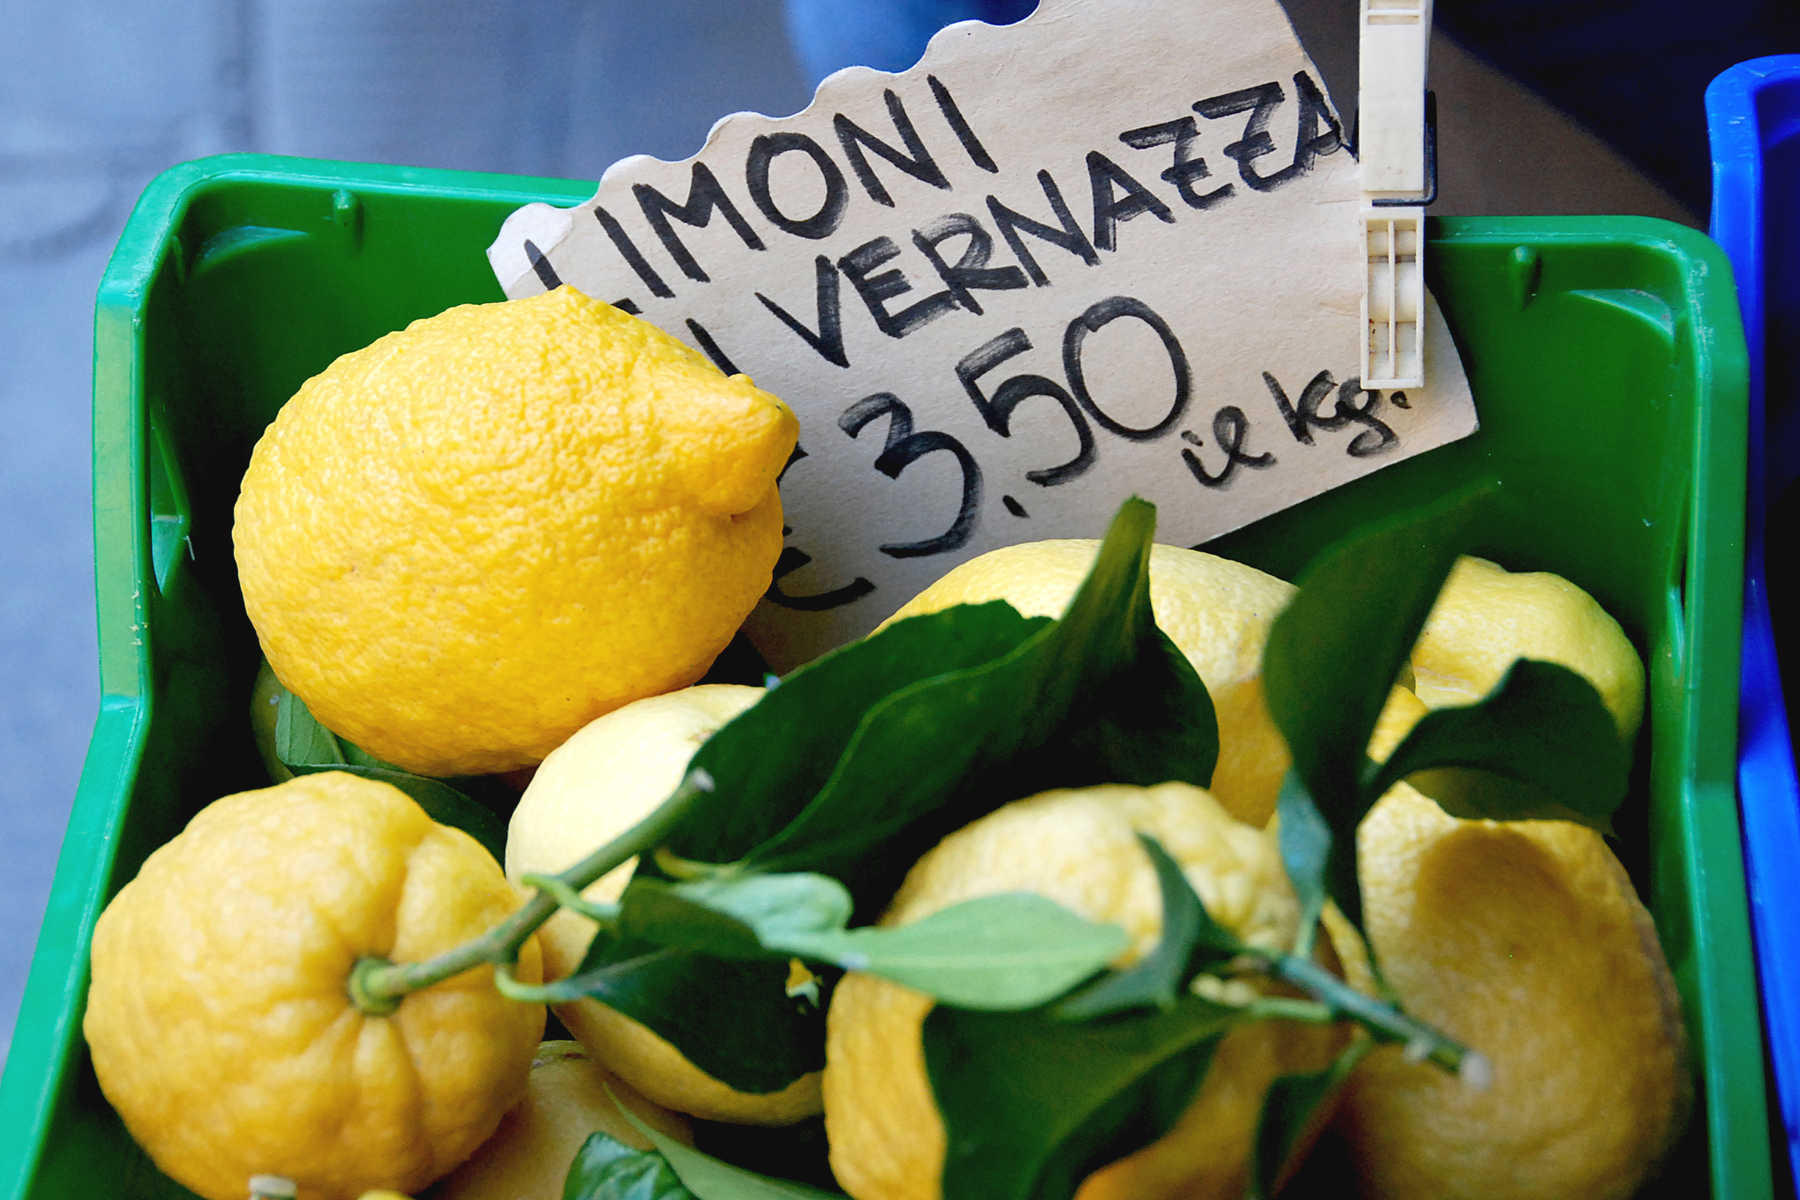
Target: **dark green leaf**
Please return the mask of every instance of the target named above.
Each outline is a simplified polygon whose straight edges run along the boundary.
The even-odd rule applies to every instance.
[[[944,834],[1017,797],[1048,788],[1100,783],[1209,782],[1217,752],[1217,726],[1203,684],[1153,622],[1147,568],[1154,513],[1150,505],[1134,500],[1121,509],[1088,577],[1059,621],[1023,618],[1003,603],[968,606],[906,620],[799,669],[709,740],[692,763],[717,781],[716,791],[692,811],[667,848],[688,861],[752,864],[769,872],[817,872],[839,878],[852,890],[859,920],[867,921],[888,901],[907,867]],[[690,955],[682,962],[654,958],[661,976],[647,992],[682,997],[709,1013],[706,997],[732,995],[732,1009],[683,1028],[636,994],[620,1002],[727,1084],[761,1092],[798,1077],[818,1036],[817,1013],[765,988],[741,997],[717,958]],[[776,1051],[751,1062],[744,1025],[772,1028],[785,1016],[792,1026]],[[644,954],[644,947],[599,941],[602,958],[590,954],[589,967]],[[608,988],[636,992],[619,978],[607,977]]]
[[[553,985],[557,1000],[591,997],[647,1027],[679,1048],[699,1069],[741,1091],[760,1094],[775,1092],[823,1065],[823,1008],[787,993],[789,967],[785,961],[731,961],[671,948],[645,947],[598,935],[584,962],[572,976]]]
[[[630,1124],[653,1144],[697,1200],[843,1200],[839,1193],[828,1192],[800,1183],[761,1175],[722,1161],[697,1149],[674,1140],[644,1122],[621,1104],[618,1110]]]
[[[1139,833],[1139,838],[1156,869],[1162,904],[1162,931],[1156,948],[1132,966],[1108,974],[1054,1006],[1051,1011],[1058,1019],[1080,1021],[1141,1008],[1164,1010],[1172,1008],[1194,972],[1210,964],[1230,959],[1243,949],[1241,941],[1212,920],[1178,864],[1155,839]]]
[[[857,727],[872,706],[906,685],[989,661],[1013,650],[1047,619],[1025,619],[1007,604],[994,603],[956,608],[897,623],[877,635],[841,647],[796,670],[711,737],[696,754],[690,766],[707,771],[719,785],[713,796],[699,803],[670,848],[683,857],[706,862],[733,862],[778,833],[822,788]]]
[[[346,758],[341,741],[314,717],[303,701],[282,686],[278,692],[274,742],[276,757],[291,769],[300,767],[344,763]]]
[[[948,1138],[942,1194],[996,1200],[1029,1200],[1041,1196],[1068,1196],[1087,1171],[1155,1140],[1164,1133],[1192,1095],[1212,1047],[1242,1015],[1194,996],[1183,996],[1172,1009],[1085,1023],[1062,1021],[1041,1010],[997,1015],[938,1006],[927,1015],[922,1036],[928,1074]]]
[[[1465,501],[1380,524],[1327,550],[1299,579],[1299,591],[1273,622],[1264,655],[1264,685],[1270,713],[1291,751],[1294,767],[1340,842],[1348,839],[1369,803],[1359,788],[1371,733],[1474,519],[1474,503]]]
[[[697,1200],[664,1157],[654,1150],[637,1150],[602,1132],[594,1132],[584,1141],[565,1178],[562,1200]]]
[[[1501,820],[1548,819],[1576,821],[1609,833],[1611,816],[1627,792],[1631,761],[1629,748],[1594,688],[1585,678],[1559,664],[1519,659],[1490,694],[1474,705],[1437,709],[1425,715],[1373,775],[1368,789],[1377,794],[1403,778],[1431,796],[1452,816]]]
[[[1355,1067],[1374,1044],[1368,1037],[1355,1037],[1329,1067],[1318,1072],[1287,1075],[1275,1078],[1265,1096],[1257,1131],[1251,1171],[1250,1200],[1265,1200],[1283,1180],[1283,1173],[1309,1138],[1317,1135],[1321,1122],[1329,1115],[1329,1106]]]
[[[1031,893],[1005,893],[967,900],[903,926],[792,933],[783,937],[780,946],[811,961],[824,961],[894,980],[955,1006],[992,1010],[1027,1008],[1048,1001],[1095,973],[1129,946],[1129,938],[1120,926],[1089,922],[1056,902]]]
[[[1042,627],[1004,657],[903,687],[869,708],[829,778],[803,812],[749,856],[770,870],[821,870],[847,880],[860,903],[885,901],[907,865],[948,832],[1015,798],[1052,786],[1072,787],[1101,782],[1149,784],[1178,779],[1207,784],[1217,755],[1217,728],[1210,700],[1191,666],[1156,626],[1149,602],[1148,561],[1154,522],[1153,506],[1136,499],[1121,507],[1087,577],[1060,619]],[[799,678],[783,684],[782,693],[799,688]]]

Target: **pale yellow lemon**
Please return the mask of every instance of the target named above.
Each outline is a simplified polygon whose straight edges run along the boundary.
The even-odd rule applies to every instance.
[[[505,864],[510,879],[560,872],[620,834],[655,809],[679,785],[694,754],[710,735],[761,697],[762,688],[717,684],[695,686],[631,703],[589,723],[542,762],[511,817]],[[585,999],[557,1005],[556,1014],[597,1060],[659,1105],[707,1119],[756,1124],[787,1124],[819,1112],[818,1074],[805,1075],[777,1093],[757,1094],[738,1091],[695,1067],[675,1046],[645,1026],[594,1000]],[[562,909],[539,932],[548,978],[562,978],[578,968],[596,929],[591,921]],[[635,859],[599,879],[582,894],[591,901],[617,900],[635,868]]]

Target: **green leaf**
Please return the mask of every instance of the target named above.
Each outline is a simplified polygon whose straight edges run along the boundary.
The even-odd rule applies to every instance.
[[[313,716],[303,701],[279,684],[274,742],[277,758],[291,769],[328,764],[340,764],[347,761],[343,746],[339,739]]]
[[[1249,1200],[1266,1200],[1282,1180],[1282,1174],[1306,1140],[1317,1134],[1319,1124],[1328,1114],[1328,1107],[1359,1062],[1375,1044],[1369,1037],[1355,1037],[1329,1066],[1319,1072],[1284,1075],[1274,1080],[1264,1098],[1252,1160]]]
[[[729,1164],[671,1138],[642,1121],[613,1096],[613,1100],[626,1120],[653,1144],[697,1200],[842,1200],[841,1194],[821,1190],[804,1184],[760,1175]]]
[[[1081,1178],[1096,1167],[1150,1143],[1168,1129],[1193,1094],[1218,1040],[1243,1016],[1195,996],[1183,996],[1172,1009],[1086,1023],[1062,1021],[1042,1010],[997,1015],[939,1006],[928,1013],[922,1036],[928,1075],[945,1126],[947,1147],[942,1183],[944,1196],[975,1196],[987,1200],[1029,1200],[1070,1195]]]
[[[562,1200],[697,1200],[664,1157],[655,1151],[634,1149],[603,1132],[596,1131],[588,1136],[575,1157],[565,1178]]]
[[[1000,1010],[1026,1008],[1046,1002],[1097,972],[1129,946],[1129,938],[1120,926],[1090,922],[1050,899],[1030,893],[1006,893],[970,899],[903,926],[795,933],[784,937],[779,945],[799,956],[881,976],[929,994],[942,1002],[971,1009]]]
[[[787,993],[789,967],[785,961],[735,961],[611,938],[598,934],[581,966],[569,977],[550,985],[552,1003],[589,996],[631,1018],[677,1046],[696,1067],[742,1092],[769,1094],[824,1066],[823,1007]]]
[[[1217,757],[1217,727],[1209,697],[1191,666],[1156,625],[1149,601],[1148,560],[1155,515],[1152,505],[1135,499],[1122,506],[1100,548],[1095,564],[1060,620],[1040,627],[1006,656],[901,688],[870,708],[818,794],[795,819],[748,856],[768,870],[821,870],[846,880],[861,905],[885,902],[907,865],[948,832],[1015,798],[1049,787],[1074,787],[1103,782],[1151,784],[1179,778],[1205,786]],[[781,693],[799,689],[799,677],[784,684]]]
[[[851,891],[859,919],[867,921],[888,901],[907,867],[946,833],[1018,797],[1043,789],[1098,783],[1209,782],[1217,753],[1216,721],[1202,682],[1155,624],[1148,592],[1148,559],[1154,511],[1136,499],[1122,506],[1088,576],[1060,620],[1026,619],[1002,603],[967,606],[902,621],[803,667],[709,739],[692,761],[718,785],[691,812],[666,849],[687,861],[751,865],[768,872],[814,872],[838,877]],[[655,986],[640,989],[620,975],[605,978],[623,1006],[725,1082],[747,1091],[769,1091],[781,1069],[791,1082],[815,1056],[797,1051],[819,1039],[818,1014],[765,987],[740,995],[717,957],[690,955],[679,961],[657,957]],[[689,1022],[658,1012],[647,996],[679,996],[711,1013],[706,997],[731,995],[726,1012]],[[753,1061],[744,1027],[771,1030],[785,1019],[792,1025],[777,1051]],[[588,967],[645,956],[645,947],[598,938]],[[640,860],[639,876],[659,874],[655,864]]]
[[[1128,947],[1128,938],[1118,926],[1093,924],[1042,896],[1018,893],[975,898],[904,926],[847,929],[851,898],[838,881],[815,874],[757,875],[674,884],[653,880],[634,880],[622,897],[618,933],[623,938],[666,945],[729,959],[798,958],[876,974],[927,993],[946,1003],[991,1009],[1022,1008],[1045,1002],[1098,970]]]
[[[1628,792],[1631,752],[1593,686],[1582,676],[1560,664],[1531,660],[1517,660],[1491,693],[1473,705],[1433,710],[1421,719],[1366,785],[1377,795],[1403,778],[1431,796],[1452,816],[1501,820],[1547,819],[1575,821],[1609,833],[1611,815]]]
[[[1328,549],[1300,578],[1298,592],[1273,623],[1264,653],[1263,676],[1268,707],[1292,754],[1294,768],[1340,841],[1353,829],[1373,797],[1365,797],[1359,786],[1372,731],[1474,519],[1474,503],[1466,500],[1377,525]]]
[[[781,831],[824,785],[868,709],[907,685],[993,660],[1011,651],[1049,620],[1024,618],[1008,605],[996,602],[955,608],[897,623],[877,635],[843,646],[799,668],[708,739],[693,758],[690,767],[707,771],[719,785],[713,796],[699,803],[669,848],[684,858],[719,863],[736,861]]]
[[[836,879],[812,873],[756,874],[672,883],[653,879],[634,878],[621,897],[618,933],[625,938],[679,947],[724,958],[752,959],[790,956],[793,952],[782,948],[789,936],[826,930],[841,930],[851,918],[852,902],[848,891]]]
[[[1157,872],[1162,908],[1162,932],[1155,949],[1130,967],[1112,972],[1054,1006],[1051,1013],[1061,1020],[1082,1021],[1135,1009],[1172,1009],[1191,975],[1202,967],[1232,958],[1244,948],[1239,939],[1212,920],[1179,865],[1155,839],[1139,833],[1139,837]]]
[[[1333,853],[1337,846],[1330,825],[1326,822],[1299,775],[1291,768],[1285,775],[1277,798],[1278,844],[1289,880],[1301,905],[1300,944],[1302,953],[1310,947],[1313,931],[1328,896],[1338,896],[1353,921],[1358,910],[1353,834],[1340,853]]]

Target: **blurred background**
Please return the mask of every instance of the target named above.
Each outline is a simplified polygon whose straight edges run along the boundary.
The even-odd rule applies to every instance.
[[[869,18],[944,7],[944,0],[793,0],[792,14],[780,0],[535,0],[526,6],[467,0],[203,0],[154,6],[126,0],[10,0],[0,61],[0,511],[10,514],[0,538],[0,965],[0,1056],[7,1046],[97,704],[89,466],[92,317],[95,288],[135,197],[162,168],[203,155],[240,150],[595,180],[609,163],[632,152],[682,159],[698,149],[714,119],[742,109],[782,116],[805,106],[817,78],[867,41]],[[1496,32],[1472,18],[1450,23],[1466,40],[1434,39],[1430,79],[1439,99],[1441,214],[1640,213],[1702,226],[1708,180],[1700,95],[1707,78],[1737,59],[1798,48],[1769,41],[1761,16],[1734,30],[1713,11],[1709,38],[1682,35],[1679,22],[1639,13],[1640,33],[1683,43],[1678,51],[1651,57],[1568,21],[1566,4],[1463,5],[1516,15],[1537,53],[1488,62]],[[1289,13],[1346,118],[1355,109],[1357,0],[1289,0]],[[1609,94],[1620,79],[1658,95]],[[1682,7],[1608,4],[1612,11]],[[890,38],[879,54],[910,54]],[[1691,128],[1665,115],[1691,112]]]

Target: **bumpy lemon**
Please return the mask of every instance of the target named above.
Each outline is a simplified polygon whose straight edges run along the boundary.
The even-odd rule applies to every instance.
[[[576,1041],[548,1041],[541,1045],[533,1061],[525,1099],[506,1114],[495,1132],[468,1161],[432,1188],[431,1200],[550,1200],[561,1195],[569,1167],[589,1135],[599,1131],[638,1149],[650,1149],[650,1142],[623,1117],[617,1105],[622,1104],[647,1125],[679,1141],[692,1144],[688,1121],[651,1103],[597,1064]]]
[[[1511,572],[1490,561],[1465,555],[1456,562],[1427,620],[1411,657],[1416,694],[1431,707],[1472,704],[1492,689],[1517,658],[1529,657],[1558,663],[1588,678],[1627,739],[1636,733],[1643,714],[1645,683],[1644,665],[1621,627],[1588,593],[1563,577],[1547,572]]]
[[[738,685],[700,685],[634,702],[591,722],[543,761],[512,815],[506,850],[506,872],[515,882],[530,874],[552,874],[566,869],[646,816],[678,786],[693,755],[711,734],[756,701],[763,689]],[[819,1112],[819,1076],[810,1073],[774,1094],[740,1093],[694,1066],[676,1047],[643,1025],[592,999],[556,1005],[555,1013],[596,1059],[659,1105],[707,1119],[750,1124],[788,1124]],[[589,920],[562,910],[539,930],[547,977],[560,978],[575,971],[584,956],[596,928]],[[636,864],[622,864],[583,892],[589,900],[615,901],[624,889]]]
[[[1336,1123],[1357,1165],[1363,1195],[1398,1200],[1504,1200],[1572,1196],[1621,1199],[1635,1193],[1679,1135],[1692,1099],[1685,1034],[1673,981],[1650,918],[1623,869],[1599,833],[1574,823],[1460,821],[1403,783],[1382,797],[1358,830],[1358,869],[1368,943],[1404,1009],[1486,1055],[1493,1067],[1492,1085],[1481,1091],[1391,1048],[1377,1050],[1354,1073]],[[1596,637],[1577,654],[1566,640],[1539,641],[1529,616],[1510,654],[1564,658],[1602,691],[1625,733],[1631,733],[1630,686],[1607,688],[1634,673],[1620,661],[1623,635]],[[1426,703],[1395,690],[1371,750],[1381,757],[1426,710]],[[1477,662],[1486,651],[1459,646],[1457,639],[1486,637],[1483,623],[1440,623],[1436,661]],[[1326,923],[1353,984],[1370,990],[1375,983],[1352,932],[1329,916]],[[1490,687],[1507,665],[1489,659]],[[1480,692],[1444,702],[1466,703]]]
[[[1205,790],[1171,782],[1148,789],[1115,785],[1047,792],[1008,805],[946,837],[913,866],[882,922],[903,925],[962,900],[1009,891],[1031,891],[1049,897],[1092,921],[1120,924],[1133,942],[1117,966],[1135,960],[1154,946],[1161,931],[1160,887],[1137,834],[1154,836],[1179,864],[1213,919],[1253,945],[1284,949],[1293,939],[1301,915],[1272,834],[1234,820]],[[855,1200],[938,1200],[947,1139],[926,1072],[920,1031],[933,1002],[920,992],[874,977],[851,972],[836,987],[828,1014],[824,1102],[832,1170]],[[1176,1125],[1157,1142],[1090,1175],[1077,1193],[1080,1200],[1200,1200],[1241,1197],[1262,1097],[1275,1076],[1328,1064],[1341,1035],[1334,1029],[1265,1021],[1227,1034],[1198,1093]]]
[[[1572,823],[1459,821],[1408,788],[1382,798],[1358,832],[1358,850],[1366,935],[1387,981],[1408,1011],[1482,1052],[1493,1064],[1492,1086],[1478,1091],[1391,1048],[1376,1051],[1355,1072],[1338,1120],[1357,1165],[1364,1194],[1389,1200],[1518,1200],[1555,1196],[1619,1200],[1634,1194],[1676,1140],[1692,1099],[1680,1004],[1651,921],[1624,871],[1598,833]]]
[[[1157,624],[1189,660],[1209,691],[1219,725],[1220,753],[1209,790],[1234,818],[1264,826],[1274,811],[1280,784],[1291,757],[1267,710],[1262,681],[1262,656],[1271,623],[1295,593],[1293,585],[1240,563],[1195,550],[1159,544],[1152,549],[1149,567],[1151,602]],[[1059,539],[1022,544],[991,551],[954,568],[899,609],[888,622],[964,604],[1004,599],[1025,616],[1060,616],[1093,565],[1100,542],[1088,539]]]
[[[209,1200],[241,1200],[251,1176],[276,1175],[295,1181],[300,1200],[345,1200],[377,1187],[413,1192],[455,1167],[487,1137],[523,1092],[545,1020],[544,1009],[502,998],[485,965],[404,997],[390,1015],[368,1015],[354,1006],[346,982],[359,959],[422,962],[486,931],[518,907],[519,897],[478,842],[430,820],[412,799],[390,786],[341,773],[300,776],[272,788],[226,796],[203,809],[178,836],[157,850],[103,911],[95,929],[84,1030],[101,1088],[140,1145],[164,1172]],[[525,943],[517,970],[527,980],[541,975],[536,941]]]
[[[256,444],[235,510],[234,542],[245,606],[273,670],[325,726],[376,756],[416,772],[436,775],[497,772],[534,763],[593,717],[631,700],[683,686],[701,677],[766,589],[784,536],[776,479],[796,441],[797,420],[782,403],[741,376],[726,377],[696,353],[644,322],[566,287],[531,299],[452,308],[342,357],[303,385]]]

